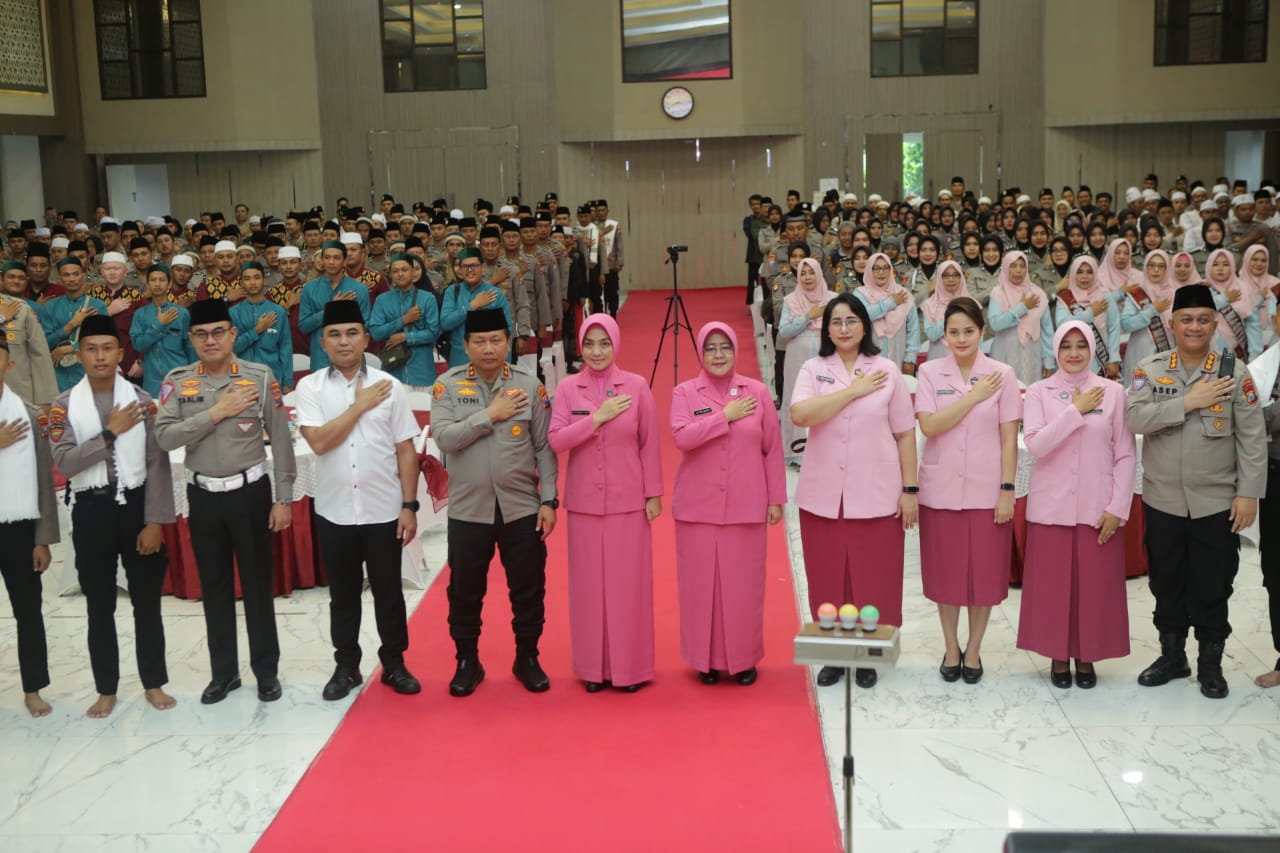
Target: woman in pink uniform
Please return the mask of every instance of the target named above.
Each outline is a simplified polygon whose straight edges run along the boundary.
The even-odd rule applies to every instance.
[[[820,603],[875,605],[884,624],[902,625],[904,531],[914,527],[917,519],[916,442],[910,395],[896,362],[881,356],[867,308],[859,298],[841,293],[824,309],[819,356],[804,363],[798,376],[789,414],[796,424],[810,430],[795,496],[799,514],[810,607],[814,617]],[[817,680],[822,687],[838,682],[844,671],[837,667],[822,667]],[[856,669],[856,684],[867,689],[876,683],[875,669]]]
[[[695,340],[702,364],[702,373],[674,388],[670,420],[674,441],[683,454],[675,478],[672,509],[676,524],[676,550],[680,603],[682,656],[706,684],[718,683],[720,669],[732,673],[741,685],[751,685],[757,678],[756,665],[764,656],[763,615],[766,578],[766,524],[778,524],[786,498],[786,481],[779,425],[767,386],[735,372],[737,338],[724,323],[712,322],[701,327]]]
[[[945,339],[951,354],[947,358],[926,362],[920,369],[915,407],[921,430],[927,438],[920,470],[921,572],[925,596],[937,604],[945,642],[945,655],[939,670],[945,681],[976,684],[983,675],[980,650],[992,607],[1006,598],[1012,542],[1018,423],[1022,405],[1013,368],[988,357],[980,351],[983,328],[982,312],[977,302],[966,297],[953,300],[945,311]],[[960,607],[968,607],[969,638],[963,654],[957,638]]]
[[[1127,519],[1132,502],[1136,463],[1135,439],[1125,423],[1126,394],[1118,383],[1096,376],[1090,369],[1095,345],[1091,329],[1081,321],[1070,321],[1057,330],[1053,341],[1059,370],[1028,388],[1025,403],[1025,444],[1037,461],[1032,472],[1027,507],[1027,554],[1017,646],[1051,658],[1051,681],[1058,688],[1069,688],[1073,680],[1068,658],[1076,659],[1075,684],[1084,689],[1096,685],[1095,661],[1125,656],[1130,653],[1123,536],[1114,535]]]
[[[651,536],[650,524],[661,512],[662,479],[656,406],[644,378],[615,366],[620,337],[617,322],[603,312],[586,318],[578,334],[585,369],[563,381],[557,390],[547,437],[555,453],[569,452],[563,499],[568,516],[569,603],[574,668],[589,692],[597,692],[609,683],[633,692],[654,677],[654,635]]]

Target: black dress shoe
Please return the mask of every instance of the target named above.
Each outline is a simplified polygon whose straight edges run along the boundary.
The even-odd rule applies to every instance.
[[[419,682],[407,669],[405,665],[401,664],[389,670],[384,668],[380,678],[381,683],[390,687],[397,693],[403,695],[412,695],[417,694],[422,690]]]
[[[513,673],[528,691],[536,693],[545,692],[550,688],[549,679],[541,667],[537,657],[532,655],[517,658],[513,665]]]
[[[844,675],[844,669],[840,667],[828,666],[824,666],[820,670],[816,678],[816,684],[819,686],[829,686],[838,683]]]
[[[621,688],[622,692],[633,693],[638,692],[644,685],[646,683],[644,682],[628,685]]]
[[[749,686],[755,683],[758,677],[758,673],[757,668],[753,667],[749,669],[738,673],[734,676],[738,684],[744,686]]]
[[[230,691],[240,688],[242,684],[240,677],[236,676],[230,679],[216,679],[210,682],[201,695],[201,703],[206,705],[218,703],[223,700]]]
[[[455,673],[449,685],[449,693],[456,697],[463,697],[471,695],[476,689],[484,678],[484,670],[477,657],[465,657],[458,660]]]
[[[606,682],[584,681],[584,686],[587,693],[596,693],[601,691],[606,687]]]
[[[327,701],[334,701],[339,700],[347,696],[351,690],[359,686],[363,681],[362,676],[358,670],[350,670],[339,666],[324,687],[322,693],[322,698]]]
[[[1052,685],[1057,688],[1064,689],[1070,688],[1072,684],[1072,675],[1069,665],[1066,670],[1060,671],[1051,668],[1050,676]]]
[[[962,662],[963,658],[961,658],[961,662],[950,666],[945,664],[945,654],[944,659],[939,668],[939,671],[944,681],[949,682],[954,682],[960,680],[962,673]]]
[[[278,677],[273,676],[265,679],[259,679],[258,686],[258,697],[261,702],[273,702],[279,700],[282,696],[282,686]]]
[[[718,683],[720,679],[720,674],[718,670],[712,669],[706,672],[699,672],[698,677],[703,684],[714,685]]]
[[[1090,689],[1096,686],[1097,680],[1096,668],[1088,671],[1082,671],[1079,667],[1079,662],[1077,662],[1075,674],[1075,682],[1076,686],[1082,689]]]
[[[979,664],[976,668],[970,667],[963,663],[963,658],[962,656],[961,667],[961,672],[963,679],[966,684],[978,684],[984,674],[984,670],[980,658]]]
[[[876,669],[867,668],[857,668],[855,671],[855,682],[858,687],[863,688],[871,688],[877,683],[878,677]]]

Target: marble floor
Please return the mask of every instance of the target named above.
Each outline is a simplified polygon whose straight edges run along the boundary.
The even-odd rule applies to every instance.
[[[1099,683],[1092,691],[1052,688],[1046,662],[1014,648],[1020,605],[1017,589],[994,612],[983,654],[986,676],[980,685],[945,684],[936,673],[943,645],[934,607],[920,594],[917,538],[907,537],[903,648],[899,666],[870,691],[854,690],[852,753],[856,762],[854,848],[887,853],[906,851],[996,852],[1012,828],[1258,834],[1280,830],[1280,689],[1263,691],[1251,681],[1275,662],[1256,550],[1245,548],[1232,606],[1233,633],[1224,664],[1232,693],[1223,701],[1204,699],[1191,679],[1149,690],[1134,680],[1156,654],[1149,592],[1143,578],[1128,582],[1132,655],[1098,665]],[[46,583],[45,615],[50,647],[52,717],[32,721],[22,708],[13,622],[5,593],[0,589],[0,851],[94,851],[248,851],[354,701],[322,702],[318,690],[331,672],[326,589],[301,590],[276,602],[282,648],[284,699],[268,706],[257,701],[251,680],[220,705],[201,706],[197,698],[207,679],[207,657],[200,603],[164,598],[171,690],[181,701],[174,710],[158,714],[145,706],[134,669],[127,597],[121,597],[118,616],[123,674],[117,711],[105,722],[83,717],[94,696],[85,653],[84,601],[78,596],[57,597]],[[842,804],[841,760],[844,753],[844,688],[815,688],[834,798]],[[786,517],[799,602],[805,600],[804,573],[794,507]],[[422,534],[432,580],[446,553],[443,529]],[[377,648],[370,601],[367,595],[362,646]],[[424,593],[404,588],[411,611]]]

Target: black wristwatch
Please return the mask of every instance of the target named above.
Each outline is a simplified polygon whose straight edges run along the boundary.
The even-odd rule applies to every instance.
[[[104,442],[108,444],[114,443],[117,438],[116,434],[110,430],[105,428],[100,432]]]
[[[420,511],[420,501],[416,500],[402,502],[402,509],[410,510],[416,513]]]
[[[1010,482],[1001,483],[1000,487],[1002,491],[1015,491],[1015,484]]]
[[[904,494],[914,495],[920,492],[919,486],[904,486],[902,490]]]
[[[547,501],[543,501],[541,505],[545,507],[549,507],[553,510],[558,510],[560,503],[556,497],[552,499]]]

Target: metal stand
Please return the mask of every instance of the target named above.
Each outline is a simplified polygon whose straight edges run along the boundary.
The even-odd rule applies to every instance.
[[[794,663],[821,666],[838,666],[844,669],[845,697],[845,746],[842,765],[844,800],[844,850],[848,853],[852,852],[852,838],[854,763],[852,752],[852,684],[855,668],[871,668],[880,672],[887,671],[895,665],[900,652],[899,628],[889,625],[880,625],[874,632],[856,629],[845,631],[838,627],[830,630],[822,630],[817,623],[806,623],[794,639]]]
[[[678,383],[678,336],[681,328],[687,330],[691,344],[695,349],[695,360],[697,355],[693,332],[682,298],[678,289],[678,273],[679,253],[686,247],[667,247],[668,261],[672,266],[673,282],[672,295],[666,297],[667,309],[650,379],[649,386],[653,386],[667,331],[672,330],[673,340],[673,385]]]

